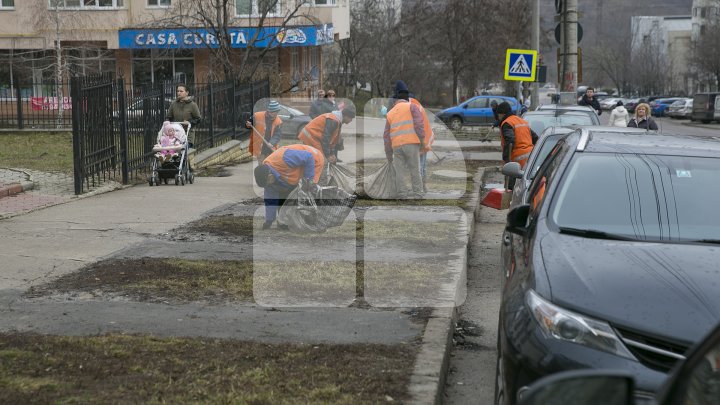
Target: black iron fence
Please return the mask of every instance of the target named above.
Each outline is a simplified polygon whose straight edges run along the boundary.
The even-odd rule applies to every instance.
[[[74,156],[75,190],[76,195],[109,179],[120,180],[125,184],[133,180],[144,180],[148,175],[153,156],[152,148],[157,142],[157,136],[169,106],[175,96],[175,83],[168,82],[127,87],[122,79],[116,80],[108,75],[94,77],[72,78],[70,85]],[[203,120],[191,130],[195,132],[195,149],[199,151],[219,145],[233,139],[239,139],[249,136],[243,124],[245,117],[251,113],[256,102],[270,95],[269,79],[250,84],[239,84],[232,81],[204,83],[190,88],[200,109]]]
[[[69,130],[72,126],[72,117],[70,93],[70,82],[65,82],[42,82],[38,83],[14,83],[10,85],[0,86],[0,129],[62,129]]]

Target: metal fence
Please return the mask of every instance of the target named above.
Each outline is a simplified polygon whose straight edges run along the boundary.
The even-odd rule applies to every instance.
[[[69,130],[72,126],[72,116],[70,94],[70,83],[66,81],[61,83],[53,82],[29,83],[15,83],[11,86],[0,87],[0,129],[62,129]]]
[[[76,195],[108,179],[120,180],[125,184],[133,180],[143,180],[147,177],[153,157],[152,147],[157,143],[157,136],[169,106],[175,96],[176,83],[169,82],[134,86],[125,84],[122,79],[116,80],[108,75],[91,77],[73,78],[70,82],[74,157],[75,189]],[[260,82],[249,84],[239,84],[233,81],[204,83],[190,88],[200,109],[203,118],[200,124],[192,129],[195,133],[195,149],[199,151],[219,145],[233,139],[248,137],[243,120],[253,111],[253,107],[257,101],[270,95],[269,79]]]

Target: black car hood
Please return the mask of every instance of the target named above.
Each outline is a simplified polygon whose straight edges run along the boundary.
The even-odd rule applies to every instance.
[[[645,333],[690,343],[699,341],[708,331],[720,321],[720,246],[707,245],[631,242],[594,239],[554,233],[549,233],[541,242],[543,260],[550,287],[551,300],[558,305],[611,323]]]

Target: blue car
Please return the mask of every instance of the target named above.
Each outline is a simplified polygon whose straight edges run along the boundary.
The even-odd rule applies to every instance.
[[[650,104],[652,111],[652,116],[659,117],[664,116],[667,109],[670,105],[676,101],[682,98],[661,98],[650,102]]]
[[[440,111],[437,115],[451,130],[458,130],[465,126],[491,126],[495,121],[492,109],[492,105],[499,104],[503,102],[509,102],[513,111],[516,115],[520,106],[516,98],[510,97],[487,95],[480,95],[469,99],[459,105]]]

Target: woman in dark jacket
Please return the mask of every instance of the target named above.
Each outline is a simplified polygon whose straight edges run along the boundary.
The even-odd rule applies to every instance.
[[[655,121],[652,119],[651,114],[650,106],[645,103],[641,103],[636,106],[635,111],[635,116],[628,122],[627,126],[630,127],[641,128],[651,130],[658,130],[658,127]]]
[[[190,147],[194,146],[195,138],[194,131],[188,131],[188,124],[195,126],[199,124],[201,120],[200,112],[197,105],[188,94],[187,86],[183,84],[179,84],[176,88],[176,94],[177,98],[171,104],[168,109],[165,119],[167,121],[181,123],[188,134],[188,142]]]

